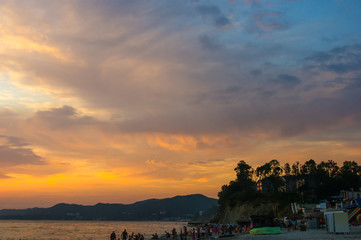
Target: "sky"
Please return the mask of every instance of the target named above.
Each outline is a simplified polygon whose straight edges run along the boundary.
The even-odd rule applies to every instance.
[[[346,160],[361,163],[361,1],[355,0],[181,0],[135,0],[67,0],[59,1],[37,0],[0,0],[0,208],[48,207],[61,202],[92,205],[99,202],[114,203],[128,203],[151,198],[162,198],[197,193],[216,198],[222,186],[235,178],[234,168],[241,159],[256,167],[277,158],[281,164],[312,159],[318,162],[332,159],[340,165]]]

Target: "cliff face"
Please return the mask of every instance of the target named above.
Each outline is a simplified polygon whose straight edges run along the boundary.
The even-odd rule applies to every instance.
[[[245,203],[236,206],[232,208],[231,207],[227,207],[221,212],[220,217],[219,223],[228,224],[228,223],[235,224],[239,223],[240,222],[247,222],[251,221],[251,216],[258,216],[269,215],[278,216],[280,212],[279,209],[279,205],[276,203]]]

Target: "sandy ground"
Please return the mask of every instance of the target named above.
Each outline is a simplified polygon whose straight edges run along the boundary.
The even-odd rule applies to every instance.
[[[287,232],[287,230],[282,230],[281,234],[265,235],[255,235],[245,234],[237,235],[231,239],[226,240],[231,240],[254,239],[259,239],[259,240],[263,239],[267,240],[290,239],[302,240],[307,239],[328,240],[339,239],[361,239],[361,226],[350,226],[350,233],[346,234],[341,234],[329,233],[324,229],[307,229],[307,231],[302,231],[296,230],[292,232]]]

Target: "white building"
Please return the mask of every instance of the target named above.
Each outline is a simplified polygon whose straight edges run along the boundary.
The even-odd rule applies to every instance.
[[[341,195],[343,196],[343,200],[345,201],[350,200],[354,200],[360,198],[361,198],[361,193],[360,189],[359,191],[347,191],[341,190]]]

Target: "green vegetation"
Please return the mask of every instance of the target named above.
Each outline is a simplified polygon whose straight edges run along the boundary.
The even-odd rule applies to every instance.
[[[257,204],[264,202],[272,203],[277,203],[280,207],[285,206],[291,202],[300,202],[307,203],[316,202],[339,194],[341,190],[358,190],[361,186],[361,167],[355,161],[345,161],[340,168],[335,161],[330,160],[326,162],[322,161],[318,165],[314,160],[310,159],[303,164],[297,162],[291,165],[287,163],[282,167],[277,160],[272,160],[265,164],[254,169],[244,161],[240,161],[235,169],[237,178],[226,185],[222,186],[222,190],[218,194],[219,198],[220,210],[242,204],[251,202]]]

